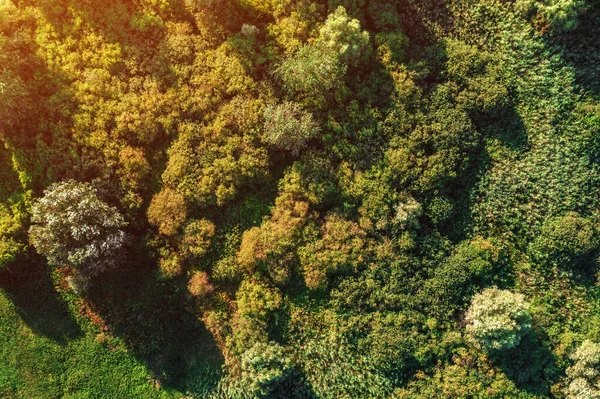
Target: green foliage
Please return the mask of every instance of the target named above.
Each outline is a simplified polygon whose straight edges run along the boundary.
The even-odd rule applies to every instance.
[[[242,240],[237,256],[237,263],[251,273],[261,269],[275,282],[279,284],[287,284],[291,271],[291,262],[293,258],[293,250],[298,241],[303,228],[306,224],[309,211],[308,202],[293,199],[289,194],[285,193],[277,198],[271,217],[263,222],[260,227],[254,227],[243,233]]]
[[[294,55],[286,58],[277,69],[276,73],[283,82],[283,87],[290,96],[309,106],[324,108],[328,102],[334,99],[341,86],[341,80],[346,70],[346,66],[340,63],[336,52],[321,43],[304,45],[298,49]]]
[[[380,33],[376,35],[375,40],[377,47],[377,53],[379,57],[384,65],[396,65],[404,61],[408,45],[408,39],[402,32],[390,32],[388,33]]]
[[[0,397],[86,397],[343,398],[534,397],[593,396],[597,383],[596,347],[588,341],[568,359],[574,344],[599,333],[597,270],[600,187],[599,95],[596,80],[598,7],[582,0],[408,0],[274,0],[0,1],[0,365]],[[52,279],[27,267],[38,258],[26,243],[31,214],[31,243],[54,264]],[[127,266],[87,281],[119,260],[125,254]],[[224,356],[223,376],[208,358]],[[126,222],[129,241],[125,252],[122,231]],[[68,284],[86,292],[84,297],[67,290]],[[69,179],[93,181],[97,190]],[[37,302],[31,302],[40,289],[47,293]],[[506,288],[483,290],[494,283]],[[31,204],[46,189],[46,196]]]
[[[235,355],[239,356],[259,342],[268,342],[269,338],[268,332],[271,324],[275,318],[274,312],[278,310],[282,304],[282,299],[279,292],[258,281],[244,280],[237,292],[236,297],[237,310],[233,316],[232,321],[233,334],[227,337],[226,345]]]
[[[10,207],[0,203],[0,270],[17,260],[19,256],[25,253],[26,246],[20,239],[23,234],[22,216],[18,211],[18,206]]]
[[[499,65],[499,60],[491,53],[479,50],[474,46],[454,40],[447,40],[446,44],[447,66],[446,73],[449,79],[457,83],[460,91],[456,96],[456,101],[468,110],[479,113],[487,113],[506,105],[508,98],[508,91],[504,84]]]
[[[257,142],[260,106],[258,101],[237,97],[221,109],[219,116],[211,126],[202,126],[195,123],[187,123],[179,125],[179,135],[169,150],[169,158],[167,167],[162,176],[164,183],[183,195],[188,202],[200,205],[222,205],[235,197],[239,188],[252,182],[260,181],[264,174],[268,164],[266,151],[258,146]]]
[[[45,191],[43,197],[35,201],[32,207],[31,225],[29,232],[31,243],[40,254],[45,256],[52,266],[68,266],[73,268],[76,273],[84,278],[92,277],[117,265],[120,252],[125,240],[125,233],[121,230],[126,224],[116,208],[110,206],[101,200],[92,185],[71,180],[54,184]]]
[[[295,155],[298,155],[301,149],[305,146],[307,141],[316,136],[319,132],[319,127],[310,113],[302,109],[298,104],[291,102],[285,102],[276,106],[268,105],[265,109],[265,140],[269,143],[283,149],[290,151]]]
[[[426,281],[423,291],[427,301],[433,304],[433,308],[435,312],[444,316],[450,316],[455,312],[460,309],[466,298],[472,295],[476,288],[483,285],[487,276],[491,275],[495,266],[500,260],[500,251],[495,240],[476,239],[462,242],[455,247],[454,251],[435,271],[431,279]]]
[[[559,32],[573,29],[577,24],[577,18],[579,13],[585,5],[585,2],[580,0],[543,0],[539,1],[529,0],[518,0],[517,7],[525,13],[535,13],[534,23],[544,32],[548,26],[553,30]]]
[[[351,351],[347,343],[335,338],[328,339],[322,336],[316,338],[304,344],[303,351],[300,355],[302,368],[310,385],[317,396],[323,398],[356,397],[384,398],[388,396],[391,390],[389,383],[378,371],[365,355]]]
[[[528,252],[534,261],[542,265],[552,265],[565,266],[571,264],[576,264],[593,250],[597,249],[599,244],[596,228],[589,218],[585,218],[574,212],[569,212],[561,217],[555,217],[547,219],[543,224],[538,235],[530,244]],[[591,265],[581,265],[585,268],[589,268]]]
[[[480,347],[490,352],[495,352],[513,348],[519,344],[522,337],[531,328],[531,316],[529,312],[529,305],[521,294],[514,294],[509,291],[491,287],[474,296],[465,317],[468,323],[466,329]]]
[[[361,31],[360,22],[356,19],[350,18],[343,6],[338,6],[334,12],[329,15],[323,26],[320,30],[318,40],[323,43],[325,47],[338,54],[343,64],[356,65],[364,55],[368,48],[369,42],[369,35],[367,31]]]

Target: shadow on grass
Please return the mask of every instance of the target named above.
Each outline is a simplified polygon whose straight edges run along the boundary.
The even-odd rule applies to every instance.
[[[556,357],[550,350],[543,346],[537,337],[532,333],[525,335],[519,346],[510,350],[503,352],[497,359],[496,363],[506,374],[508,378],[512,380],[519,389],[535,395],[548,395],[550,391],[550,386],[558,379],[560,371],[556,364]]]
[[[583,89],[589,92],[596,98],[600,98],[600,42],[598,38],[600,34],[600,3],[596,1],[587,0],[589,9],[581,14],[578,18],[576,28],[549,38],[549,43],[558,47],[564,61],[574,69],[576,81]]]
[[[83,336],[83,332],[70,312],[66,303],[61,300],[58,296],[51,278],[49,268],[43,260],[34,257],[31,262],[12,265],[0,273],[0,288],[6,291],[13,302],[17,313],[23,320],[35,333],[50,338],[63,346],[67,341]]]
[[[138,266],[101,276],[90,289],[87,299],[115,335],[121,337],[134,354],[152,370],[155,379],[161,386],[204,396],[215,388],[218,382],[224,360],[212,336],[194,314],[191,300],[188,296],[184,281],[160,281],[156,279],[152,268]]]
[[[477,149],[471,152],[468,168],[457,178],[447,186],[443,192],[454,206],[451,215],[438,225],[439,230],[447,237],[457,244],[471,234],[473,225],[473,208],[479,199],[477,190],[480,181],[493,165],[495,158],[500,156],[489,151],[494,151],[494,147],[486,146],[485,140],[492,140],[500,144],[495,148],[506,149],[516,156],[522,156],[530,147],[523,121],[514,106],[512,104],[498,110],[492,114],[471,116],[477,129],[482,134],[482,141]]]

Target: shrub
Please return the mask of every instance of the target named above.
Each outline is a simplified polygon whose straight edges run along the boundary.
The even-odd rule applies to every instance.
[[[480,347],[488,351],[495,351],[513,348],[517,346],[525,332],[531,327],[531,317],[528,310],[529,305],[524,299],[522,295],[492,287],[474,296],[466,315],[467,324],[467,330]]]
[[[298,49],[294,55],[285,59],[276,72],[283,82],[283,87],[290,95],[302,99],[305,104],[318,107],[324,107],[333,96],[339,87],[341,79],[347,69],[340,63],[337,53],[324,45],[318,44],[305,45]]]
[[[183,272],[183,260],[181,256],[176,252],[167,249],[162,251],[163,253],[159,261],[159,265],[160,271],[163,277],[170,278],[178,276]]]
[[[359,225],[335,214],[326,216],[321,234],[321,238],[314,242],[308,244],[298,250],[301,261],[305,283],[309,289],[321,289],[326,287],[328,275],[357,272],[361,264],[365,261],[365,257],[368,251],[366,248],[367,244],[366,234]]]
[[[553,263],[559,265],[572,264],[599,246],[598,238],[594,227],[590,220],[585,218],[574,212],[568,212],[564,216],[548,218],[543,224],[540,232],[529,247],[529,253],[533,260],[539,263],[544,264]]]

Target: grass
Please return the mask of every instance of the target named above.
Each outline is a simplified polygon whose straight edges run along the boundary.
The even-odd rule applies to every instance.
[[[214,388],[219,378],[222,359],[210,335],[190,312],[173,313],[182,302],[182,295],[168,291],[151,277],[133,277],[144,273],[130,269],[104,278],[91,291],[88,299],[83,300],[67,290],[61,290],[61,274],[55,272],[53,278],[42,261],[35,264],[14,265],[0,274],[0,398],[176,398],[184,396],[201,397]]]

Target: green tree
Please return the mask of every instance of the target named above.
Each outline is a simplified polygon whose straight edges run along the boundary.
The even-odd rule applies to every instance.
[[[326,48],[331,50],[338,55],[341,62],[345,64],[356,65],[369,47],[369,35],[367,31],[361,31],[360,21],[350,18],[343,6],[338,6],[336,10],[329,15],[324,25],[320,30],[318,40],[324,44]]]
[[[285,59],[275,72],[282,79],[283,87],[292,98],[305,104],[322,108],[326,106],[327,102],[335,98],[336,93],[340,88],[342,79],[347,67],[341,63],[336,52],[321,43],[303,45],[295,54]]]
[[[436,269],[432,278],[426,281],[423,292],[426,302],[433,304],[433,312],[449,317],[459,309],[461,309],[464,302],[473,292],[476,288],[481,286],[492,272],[495,264],[499,261],[500,253],[497,243],[493,240],[488,240],[481,238],[464,241],[456,246],[452,254]]]
[[[186,122],[179,125],[179,135],[168,151],[169,158],[166,169],[163,174],[163,181],[183,195],[188,203],[201,206],[214,205],[222,205],[235,197],[239,188],[247,184],[260,182],[268,169],[267,151],[260,144],[259,138],[262,119],[262,101],[244,97],[237,97],[222,106],[216,118],[207,126],[197,123]]]
[[[320,237],[315,241],[308,244],[298,250],[303,270],[304,280],[309,289],[326,288],[328,275],[343,274],[357,272],[368,256],[368,242],[365,231],[361,229],[359,225],[336,214],[330,214],[325,219]]]
[[[278,105],[268,105],[265,109],[264,113],[265,119],[265,140],[269,143],[283,149],[290,151],[295,155],[298,155],[300,151],[306,144],[306,142],[319,133],[319,127],[317,123],[313,118],[312,114],[306,111],[297,103],[287,101]]]
[[[507,290],[503,290],[493,287],[485,290],[473,297],[469,308],[466,314],[467,330],[478,345],[485,350],[493,352],[513,348],[519,344],[522,337],[531,327],[531,317],[529,311],[529,305],[521,294],[515,294]]]
[[[32,207],[31,226],[29,230],[30,241],[39,253],[45,256],[52,266],[70,266],[77,276],[85,280],[117,265],[125,239],[125,234],[122,229],[126,224],[116,208],[109,206],[98,197],[96,190],[91,184],[69,180],[54,184],[44,191],[44,196],[35,201]]]

